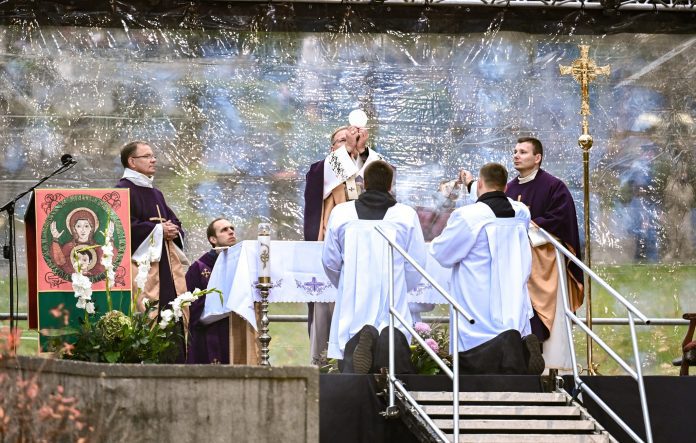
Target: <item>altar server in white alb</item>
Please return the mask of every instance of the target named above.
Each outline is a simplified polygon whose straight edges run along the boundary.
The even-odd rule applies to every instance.
[[[338,128],[332,133],[330,151],[325,159],[312,164],[306,176],[304,219],[304,241],[323,241],[327,223],[333,208],[340,203],[357,199],[364,189],[364,170],[372,161],[383,160],[382,156],[366,145],[369,135],[364,121],[360,121],[360,126],[345,126]],[[310,338],[310,352],[313,365],[325,366],[331,318],[333,314],[334,303],[308,303],[308,326]]]
[[[476,321],[472,325],[460,318],[458,330],[460,371],[464,373],[505,373],[510,374],[541,373],[544,368],[538,340],[531,333],[530,319],[533,312],[527,289],[527,282],[531,269],[531,252],[527,234],[530,218],[529,210],[525,205],[507,198],[503,192],[507,181],[507,171],[501,164],[489,163],[481,168],[476,186],[478,199],[475,203],[461,207],[454,211],[441,235],[435,238],[430,245],[430,253],[442,266],[453,268],[451,290],[456,300]]]
[[[342,372],[369,373],[387,365],[389,311],[388,242],[374,229],[377,225],[423,267],[426,260],[426,248],[416,212],[411,208],[397,202],[390,193],[393,176],[393,169],[385,161],[374,161],[365,169],[364,178],[366,190],[357,200],[340,204],[333,209],[327,227],[322,258],[325,271],[331,281],[337,288],[337,299],[331,323],[328,357],[342,360],[340,365]],[[416,287],[421,279],[420,274],[395,251],[394,256],[394,292],[396,309],[410,326],[412,320],[407,298],[407,291]],[[396,322],[401,331],[396,334],[397,373],[411,372],[409,343],[410,337],[405,328]]]

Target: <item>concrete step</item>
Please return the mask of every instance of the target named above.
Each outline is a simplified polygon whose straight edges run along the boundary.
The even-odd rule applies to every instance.
[[[508,403],[525,404],[529,405],[533,404],[554,405],[566,405],[566,397],[560,393],[538,393],[516,392],[459,392],[459,398],[460,403],[485,403],[489,404],[498,403]],[[411,392],[411,395],[420,403],[453,402],[453,392]]]
[[[596,428],[592,422],[584,420],[540,420],[530,419],[528,420],[471,419],[467,420],[459,420],[460,432],[477,431],[491,431],[499,433],[518,432],[522,431],[526,432],[577,433],[588,433],[595,432]],[[449,430],[453,429],[453,420],[449,419],[435,419],[434,422],[441,430]]]
[[[459,392],[459,423],[460,435],[459,442],[560,443],[588,443],[599,442],[616,443],[609,434],[586,413],[579,405],[571,404],[569,396],[561,392],[544,393],[524,392]],[[452,403],[454,395],[450,392],[410,392],[438,428],[447,434],[452,442],[453,421],[452,416],[453,408]]]
[[[459,443],[611,443],[610,439],[607,434],[597,435],[568,435],[546,434],[460,434],[459,439]],[[448,434],[449,441],[453,441],[453,434]]]
[[[488,405],[464,405],[459,407],[459,411],[460,417],[478,417],[485,416],[498,418],[507,417],[516,418],[520,417],[535,418],[549,418],[578,419],[582,418],[580,409],[576,406],[510,406]],[[452,416],[453,412],[453,405],[426,405],[421,406],[425,413],[430,416]]]

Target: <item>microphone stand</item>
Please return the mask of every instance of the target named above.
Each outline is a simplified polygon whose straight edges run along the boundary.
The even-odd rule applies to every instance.
[[[10,272],[9,279],[9,298],[10,308],[9,312],[10,320],[10,329],[11,333],[15,332],[16,325],[15,314],[15,288],[14,288],[16,272],[16,263],[15,212],[16,202],[46,181],[54,176],[65,172],[73,167],[77,163],[72,160],[63,164],[57,169],[50,174],[42,178],[35,184],[23,192],[19,194],[0,208],[0,213],[7,212],[8,216],[8,245],[3,250],[4,258],[9,260],[9,268]],[[16,341],[11,342],[16,346]],[[19,295],[17,293],[17,302]]]

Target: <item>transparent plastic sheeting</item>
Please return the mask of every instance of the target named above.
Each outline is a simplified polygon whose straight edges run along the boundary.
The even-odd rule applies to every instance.
[[[117,153],[124,142],[135,139],[150,141],[158,157],[156,182],[188,232],[187,252],[193,259],[206,251],[205,227],[212,218],[223,215],[234,222],[240,239],[254,238],[258,222],[271,222],[274,240],[302,239],[304,175],[309,165],[327,155],[331,130],[346,123],[350,111],[359,107],[369,114],[370,145],[397,167],[396,194],[407,205],[440,208],[443,202],[435,192],[440,180],[454,177],[460,167],[476,171],[484,162],[499,161],[512,170],[511,153],[518,136],[533,134],[546,146],[543,167],[569,184],[582,226],[582,153],[576,142],[580,134],[579,87],[571,77],[559,75],[559,64],[568,65],[579,56],[578,43],[590,44],[590,56],[600,65],[611,65],[611,75],[597,78],[591,85],[590,131],[594,138],[590,164],[593,265],[664,264],[666,271],[656,273],[658,285],[680,267],[674,263],[694,264],[696,103],[694,99],[696,64],[696,35],[634,34],[587,36],[515,33],[492,24],[486,32],[462,34],[321,32],[309,33],[209,30],[52,27],[24,21],[22,25],[0,27],[0,202],[5,202],[59,165],[60,154],[71,153],[79,162],[73,170],[49,182],[52,187],[111,187],[123,174]],[[658,305],[644,304],[649,315],[672,317],[683,311],[696,286],[692,272],[684,272]],[[629,299],[659,289],[629,289]],[[18,217],[25,215],[26,199],[18,207]],[[8,234],[0,230],[2,244]]]

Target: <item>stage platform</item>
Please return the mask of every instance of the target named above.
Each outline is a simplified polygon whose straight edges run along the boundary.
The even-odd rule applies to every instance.
[[[400,419],[385,420],[378,414],[385,409],[385,399],[377,394],[380,390],[378,379],[373,375],[321,374],[320,379],[320,441],[326,443],[418,442],[418,440]],[[645,380],[654,442],[684,443],[696,441],[696,421],[692,418],[696,407],[696,377],[646,376]],[[644,435],[642,416],[636,382],[628,376],[596,376],[583,377],[583,381],[590,387],[640,435]],[[459,390],[473,392],[543,392],[541,378],[536,376],[461,376]],[[410,375],[398,377],[413,391],[442,391],[451,390],[451,382],[446,376],[430,376]],[[589,400],[584,404],[589,413],[619,441],[625,442],[631,441],[606,414]],[[563,377],[568,391],[572,395],[572,377]]]

